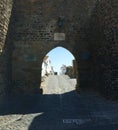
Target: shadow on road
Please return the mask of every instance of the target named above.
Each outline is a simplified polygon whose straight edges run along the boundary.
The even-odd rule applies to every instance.
[[[33,95],[28,95],[17,97],[12,97],[7,100],[0,108],[0,115],[4,115],[23,114],[23,115],[28,114],[37,114],[37,115],[34,119],[29,127],[29,130],[39,130],[40,127],[42,129],[40,130],[45,130],[54,129],[58,130],[59,127],[60,129],[62,125],[63,127],[63,119],[70,118],[76,118],[77,116],[77,112],[78,110],[81,115],[83,113],[82,108],[80,111],[79,105],[81,105],[81,103],[79,103],[79,95],[75,92],[77,91],[72,91],[64,94],[60,94],[42,95],[37,95],[39,94]]]
[[[0,105],[0,115],[19,114],[25,114],[38,113],[43,111],[43,112],[49,108],[59,108],[60,104],[62,100],[61,98],[63,97],[63,103],[66,99],[68,103],[69,102],[73,100],[74,102],[74,100],[78,102],[76,98],[75,100],[75,94],[76,96],[78,95],[75,91],[71,91],[73,92],[69,92],[64,94],[59,95],[61,94],[55,94],[47,95],[49,94],[43,95],[38,94],[26,95],[22,95],[18,97],[17,95],[17,97],[13,96],[8,98],[5,102]]]
[[[106,129],[103,128],[108,128],[107,130],[112,130],[105,126],[96,127],[96,124],[102,123],[103,124],[110,124],[112,118],[108,121],[106,117],[103,116],[106,116],[104,112],[106,111],[110,111],[114,114],[113,110],[118,110],[118,107],[112,109],[112,108],[108,102],[108,105],[104,104],[104,100],[99,97],[92,95],[84,93],[79,94],[75,91],[71,91],[63,94],[53,94],[37,95],[39,94],[32,95],[28,95],[17,97],[11,97],[5,102],[3,106],[0,106],[0,116],[5,115],[14,115],[21,114],[25,115],[35,114],[35,116],[31,119],[31,123],[28,129],[29,130],[40,130],[38,129],[45,130],[78,130],[78,128],[82,130],[88,130],[87,128],[91,127],[90,128],[90,130],[96,130],[101,129],[106,130]],[[115,126],[110,125],[112,126],[109,128],[115,128]],[[30,116],[28,116],[28,120],[30,120]],[[93,114],[95,113],[96,115]],[[91,126],[92,123],[92,128]]]

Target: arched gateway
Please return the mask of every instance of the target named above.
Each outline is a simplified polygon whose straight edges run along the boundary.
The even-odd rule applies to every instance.
[[[0,70],[1,84],[0,93],[3,93],[4,90],[8,90],[8,88],[17,92],[32,93],[37,92],[40,85],[41,79],[41,69],[42,61],[45,55],[51,50],[56,47],[61,46],[67,49],[75,56],[77,63],[77,67],[80,84],[80,87],[89,87],[100,88],[104,91],[112,95],[117,94],[117,87],[118,83],[117,82],[118,75],[116,73],[118,70],[118,63],[116,59],[118,54],[117,47],[117,30],[118,25],[117,18],[117,9],[116,4],[117,0],[103,0],[99,1],[93,0],[89,1],[89,0],[49,0],[9,0],[9,3],[1,0],[0,7],[1,12],[4,11],[0,16],[1,19],[0,24],[0,31],[4,33],[0,37],[0,59],[1,63]],[[2,17],[4,13],[5,17]]]

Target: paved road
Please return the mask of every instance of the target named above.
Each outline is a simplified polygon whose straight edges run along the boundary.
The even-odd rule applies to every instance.
[[[43,86],[43,95],[35,95],[28,97],[22,97],[22,101],[20,98],[18,105],[14,102],[9,103],[5,110],[1,109],[0,118],[0,130],[118,130],[118,103],[116,102],[106,101],[106,100],[95,93],[91,92],[81,93],[78,94],[75,90],[75,85],[76,83],[74,79],[70,79],[66,76],[49,76]]]
[[[51,75],[53,76],[49,76],[45,82],[43,88],[43,94],[61,94],[69,92],[75,90],[76,83],[76,79],[71,79],[66,75],[62,75],[60,76],[56,75],[58,76],[54,75]]]

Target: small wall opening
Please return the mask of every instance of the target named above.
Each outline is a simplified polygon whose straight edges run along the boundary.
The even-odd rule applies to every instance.
[[[41,89],[43,90],[43,94],[54,94],[63,93],[75,90],[76,89],[77,79],[77,67],[76,60],[72,53],[66,49],[62,47],[57,47],[53,49],[44,57],[42,64],[41,82]]]

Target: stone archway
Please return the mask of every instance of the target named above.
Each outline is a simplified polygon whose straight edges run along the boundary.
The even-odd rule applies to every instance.
[[[75,57],[78,65],[78,69],[80,82],[80,87],[87,86],[99,86],[112,95],[117,95],[118,91],[117,90],[117,77],[117,57],[118,53],[117,48],[117,26],[118,28],[117,19],[117,14],[116,1],[114,0],[111,2],[108,0],[97,1],[95,0],[91,0],[91,2],[78,0],[76,1],[71,0],[67,1],[58,0],[54,0],[46,2],[43,0],[26,0],[28,1],[20,0],[13,0],[13,7],[11,1],[10,2],[3,13],[2,13],[0,17],[4,17],[2,14],[9,14],[12,7],[12,12],[9,26],[9,30],[8,28],[9,18],[10,14],[3,19],[0,23],[4,25],[0,27],[1,32],[5,31],[5,33],[1,35],[0,44],[2,43],[4,47],[2,54],[6,54],[0,57],[1,62],[0,73],[1,77],[8,77],[7,82],[2,81],[3,86],[0,91],[3,91],[4,85],[9,87],[9,83],[12,84],[10,89],[12,89],[18,92],[34,92],[38,88],[40,81],[41,66],[43,57],[52,49],[58,46],[61,46],[69,50]],[[1,0],[1,5],[5,5],[4,0]],[[100,73],[104,73],[101,79]],[[6,39],[6,33],[8,34]]]
[[[11,67],[12,73],[12,82],[14,87],[13,90],[20,92],[33,92],[38,91],[37,89],[40,85],[41,79],[40,81],[41,69],[42,61],[45,55],[52,49],[58,46],[62,46],[71,52],[75,56],[77,63],[77,69],[81,77],[76,79],[80,79],[80,86],[82,87],[87,85],[90,86],[92,81],[93,69],[93,63],[91,58],[93,46],[91,50],[90,36],[88,36],[89,28],[89,20],[91,16],[89,12],[93,10],[93,6],[95,5],[95,2],[89,3],[83,2],[80,6],[80,1],[72,1],[74,0],[69,1],[63,6],[63,10],[58,10],[58,6],[64,3],[59,0],[47,3],[39,0],[33,1],[29,0],[25,2],[21,0],[22,1],[14,1],[13,11],[12,18],[12,23],[16,22],[10,27],[12,35],[12,39],[13,47],[11,59],[12,69]],[[85,7],[88,7],[88,3],[91,9],[85,10]],[[84,16],[80,14],[84,14],[85,18]],[[70,13],[69,15],[68,10]],[[40,12],[39,10],[40,7]]]
[[[26,44],[22,46],[21,44],[16,48],[20,49],[19,52],[15,52],[14,50],[13,54],[12,77],[13,83],[16,91],[23,92],[38,92],[40,88],[41,78],[41,71],[42,63],[43,59],[48,52],[56,47],[60,46],[67,49],[68,50],[73,54],[75,58],[77,57],[76,53],[74,51],[74,47],[72,43],[68,41],[69,42],[63,41],[59,41],[61,42],[53,42],[47,43],[51,45],[49,46],[45,45],[45,43],[39,44],[38,44],[34,42],[29,44],[25,43]],[[77,77],[77,81],[79,81],[78,79]],[[78,69],[77,70],[78,72]],[[77,76],[78,78],[78,75]],[[16,90],[17,89],[19,90]]]

